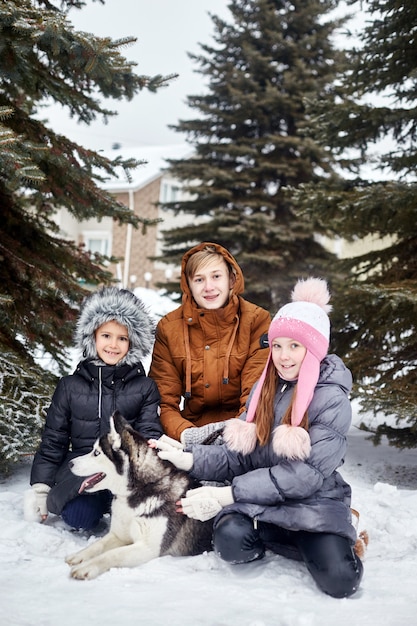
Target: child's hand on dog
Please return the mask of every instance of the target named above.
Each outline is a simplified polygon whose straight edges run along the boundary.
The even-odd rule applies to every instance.
[[[192,470],[193,462],[193,457],[192,453],[184,451],[181,443],[163,434],[157,441],[153,439],[148,441],[148,445],[158,449],[158,456],[160,459],[169,461],[179,469],[186,471]]]
[[[158,440],[154,439],[148,439],[148,445],[153,448],[158,448],[156,449],[168,451],[170,448],[178,450],[183,450],[183,445],[178,441],[172,438],[165,435],[162,435]]]

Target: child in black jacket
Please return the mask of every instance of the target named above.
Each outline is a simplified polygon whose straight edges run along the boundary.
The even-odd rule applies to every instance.
[[[40,447],[34,458],[30,482],[32,488],[25,498],[25,515],[27,519],[45,520],[50,512],[60,516],[72,528],[90,530],[97,525],[104,513],[110,511],[111,495],[108,491],[78,495],[78,491],[83,479],[72,474],[67,465],[71,459],[90,452],[97,437],[109,432],[109,418],[115,410],[119,410],[129,423],[146,438],[158,438],[163,434],[159,419],[160,407],[160,397],[156,383],[146,375],[142,361],[151,351],[154,339],[154,325],[142,302],[132,292],[108,286],[88,296],[83,304],[75,332],[75,344],[84,357],[72,375],[66,376],[59,381],[48,410]]]

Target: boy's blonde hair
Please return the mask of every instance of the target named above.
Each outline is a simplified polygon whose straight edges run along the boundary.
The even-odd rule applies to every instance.
[[[204,267],[217,257],[219,261],[223,261],[226,265],[230,276],[236,277],[236,271],[214,247],[210,246],[206,246],[203,250],[200,250],[191,255],[188,260],[185,269],[185,273],[187,280],[193,279],[199,269]]]

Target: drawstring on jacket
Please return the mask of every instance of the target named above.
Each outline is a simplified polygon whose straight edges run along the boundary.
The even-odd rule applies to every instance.
[[[184,317],[183,319],[184,331],[184,336],[186,356],[186,366],[185,389],[185,398],[191,398],[191,356],[189,336],[189,332],[188,325]]]
[[[237,314],[236,317],[233,331],[227,347],[224,361],[223,384],[228,384],[229,380],[229,366],[230,356],[239,325],[240,319]]]

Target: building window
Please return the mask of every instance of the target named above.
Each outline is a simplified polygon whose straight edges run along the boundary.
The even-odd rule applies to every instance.
[[[107,233],[100,234],[96,233],[85,233],[83,239],[84,237],[85,246],[88,251],[93,254],[98,253],[105,256],[110,256],[111,252],[110,240]]]
[[[180,191],[180,187],[171,183],[167,182],[163,182],[161,192],[161,200],[163,203],[174,202],[178,200]]]

